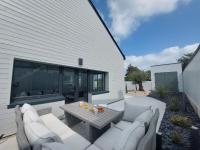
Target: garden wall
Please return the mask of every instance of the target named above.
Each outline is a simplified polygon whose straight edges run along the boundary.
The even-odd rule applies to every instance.
[[[184,91],[184,92],[188,98],[190,100],[191,104],[199,116],[200,118],[200,46],[199,46],[194,54],[192,59],[188,65],[185,69],[183,73]]]
[[[138,90],[139,89],[138,85],[133,83],[132,81],[126,81],[127,90],[130,91],[136,90],[136,86]],[[142,82],[144,90],[147,91],[151,91],[152,89],[152,85],[151,81],[143,81],[143,84]]]

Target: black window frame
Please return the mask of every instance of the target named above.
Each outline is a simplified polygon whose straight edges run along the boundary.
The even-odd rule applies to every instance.
[[[22,59],[14,58],[13,65],[12,79],[11,84],[10,103],[8,106],[8,108],[12,108],[16,106],[17,105],[23,105],[24,103],[28,103],[34,105],[39,104],[48,103],[65,100],[65,97],[63,95],[63,71],[66,69],[74,69],[75,72],[77,72],[77,70],[85,70],[87,73],[88,79],[87,77],[88,81],[87,87],[88,89],[87,91],[93,95],[96,95],[105,93],[109,93],[108,89],[107,91],[106,88],[106,78],[107,72],[100,71],[96,70],[91,70],[82,68],[65,66],[48,63],[41,62]],[[15,62],[18,61],[26,63],[35,63],[37,64],[58,67],[59,69],[59,75],[58,88],[59,92],[55,94],[36,95],[23,97],[17,97],[13,99],[12,97],[13,95],[13,84],[14,80]],[[91,83],[90,76],[91,78],[91,74],[103,74],[102,85],[103,86],[101,90],[92,91],[90,87]]]
[[[93,95],[97,94],[106,93],[110,91],[106,90],[106,72],[98,71],[90,71],[89,76],[90,76],[89,81],[91,83],[87,84],[90,86],[89,89],[89,90]],[[97,80],[96,85],[97,83],[96,87],[98,88],[94,89],[94,77],[95,75]],[[101,81],[97,81],[99,80],[98,76],[101,75],[102,75],[102,77]],[[99,83],[101,82],[102,87],[99,86]]]
[[[25,60],[21,59],[14,59],[13,66],[12,78],[11,85],[10,101],[10,105],[9,103],[8,108],[12,108],[16,106],[17,105],[22,105],[24,103],[36,104],[40,104],[49,102],[53,102],[61,100],[64,100],[64,98],[60,92],[60,86],[61,78],[60,73],[61,71],[60,66],[51,64],[38,62],[34,61]],[[15,63],[18,63],[16,62],[24,63],[28,63],[33,65],[38,65],[45,66],[46,70],[47,68],[47,74],[50,67],[51,68],[57,68],[58,70],[58,84],[57,88],[58,91],[52,94],[47,93],[35,95],[26,96],[18,97],[13,97],[14,93],[13,84],[14,84],[14,80],[15,76],[14,77],[15,69]],[[32,69],[34,68],[29,68]]]

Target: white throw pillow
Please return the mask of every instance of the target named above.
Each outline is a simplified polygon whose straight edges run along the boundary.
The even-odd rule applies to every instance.
[[[21,108],[21,111],[23,115],[26,111],[30,111],[37,112],[34,107],[29,104],[25,103]]]
[[[51,142],[62,142],[62,140],[54,133],[50,130],[43,124],[36,122],[31,122],[33,123],[25,124],[24,126],[25,132],[29,142],[32,146],[37,145],[44,143]]]
[[[151,106],[146,106],[136,105],[132,103],[125,101],[125,106],[123,118],[124,121],[134,122],[135,120],[139,115],[147,110],[150,110],[151,108]]]
[[[26,124],[34,122],[38,122],[43,123],[43,122],[36,111],[28,110],[24,113],[23,117],[23,121],[25,125]]]
[[[148,127],[149,125],[151,120],[154,114],[152,109],[148,109],[150,110],[147,110],[138,116],[135,120],[135,121],[139,121],[147,124]]]
[[[132,125],[132,126],[122,132],[122,134],[119,138],[118,136],[118,140],[117,140],[115,145],[113,149],[116,150],[136,150],[138,144],[141,139],[145,134],[145,128],[143,123],[141,122],[135,121]]]

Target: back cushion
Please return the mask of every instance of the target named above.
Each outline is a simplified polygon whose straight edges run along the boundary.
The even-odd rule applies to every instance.
[[[30,144],[33,146],[39,145],[43,143],[52,142],[58,142],[62,143],[62,140],[54,133],[48,129],[45,125],[38,122],[31,122],[33,123],[25,124],[24,126],[26,135]]]
[[[141,114],[137,117],[136,117],[135,121],[140,121],[147,124],[149,126],[151,120],[154,114],[152,109],[148,109],[150,110],[147,110]]]
[[[30,111],[37,112],[34,107],[29,104],[26,103],[22,105],[24,106],[21,107],[21,111],[23,114],[27,111]]]
[[[28,104],[24,104],[21,109],[21,111],[23,114],[23,122],[26,123],[38,122],[43,123],[34,107],[32,107],[32,106]]]
[[[34,122],[38,122],[43,123],[41,119],[37,113],[36,111],[28,110],[24,113],[23,117],[23,121],[26,125],[27,124]]]
[[[139,142],[145,134],[145,128],[143,123],[141,122],[135,121],[132,125],[132,126],[127,129],[123,131],[121,137],[120,136],[117,142],[116,140],[116,143],[113,149],[116,150],[136,150],[137,146]]]
[[[151,106],[144,106],[136,105],[132,103],[128,102],[125,101],[125,107],[124,111],[123,120],[126,121],[132,122],[135,121],[136,118],[141,114],[147,110],[150,110],[151,108]]]

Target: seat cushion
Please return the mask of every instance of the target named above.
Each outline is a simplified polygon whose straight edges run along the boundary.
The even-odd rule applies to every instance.
[[[113,149],[116,150],[136,150],[137,146],[139,142],[145,134],[145,128],[143,123],[141,122],[135,121],[131,126],[122,132],[121,136],[117,139],[116,144],[115,144]]]
[[[111,128],[105,132],[102,136],[95,141],[94,145],[98,147],[103,150],[112,150],[114,146],[116,143],[117,137],[118,139],[121,135],[122,131],[120,129],[113,127]]]
[[[71,149],[69,150],[85,150],[91,143],[81,136],[75,132],[73,134],[64,139],[63,140],[64,144],[69,145],[67,146]]]
[[[128,101],[125,101],[125,105],[124,114],[122,119],[125,121],[134,122],[136,118],[137,117],[142,113],[146,111],[147,110],[151,109],[151,106],[146,106],[136,105]]]
[[[101,149],[93,144],[94,145],[89,146],[86,150],[103,150]]]
[[[45,143],[41,145],[41,150],[71,150],[68,146],[68,145],[60,143],[54,142],[50,143]]]
[[[47,128],[48,128],[52,131],[54,132],[63,140],[69,136],[74,134],[74,131],[71,129],[61,121],[55,116],[52,114],[51,113],[44,115],[40,116],[41,120],[43,121]]]
[[[115,127],[121,130],[124,130],[128,128],[132,125],[132,122],[125,121],[121,121],[114,125]]]
[[[63,143],[59,136],[58,136],[53,132],[46,127],[44,126],[46,125],[36,122],[31,122],[33,123],[25,124],[24,126],[26,135],[30,144],[31,144],[34,149],[40,149],[38,148],[42,145],[40,144],[51,142],[58,142]]]
[[[66,125],[52,114],[41,115],[40,117],[44,123],[50,130],[54,132],[62,139],[64,143],[68,145],[71,149],[80,150],[84,149],[90,145],[90,142],[88,141],[77,133],[75,132]]]

